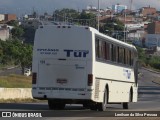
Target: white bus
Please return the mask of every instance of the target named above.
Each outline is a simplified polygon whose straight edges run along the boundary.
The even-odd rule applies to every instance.
[[[137,52],[135,47],[100,33],[95,29],[90,27],[74,26],[58,26],[46,25],[44,26],[40,26],[37,30],[35,36],[33,55],[32,76],[32,92],[33,98],[40,99],[48,100],[48,105],[50,109],[64,109],[66,104],[82,104],[86,107],[88,107],[92,110],[106,111],[107,104],[122,104],[124,109],[128,109],[128,102],[137,102]]]

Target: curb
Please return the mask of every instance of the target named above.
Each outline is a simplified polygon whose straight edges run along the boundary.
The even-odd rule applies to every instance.
[[[144,67],[140,68],[148,71],[149,71],[153,73],[160,74],[160,72],[155,71]]]
[[[151,81],[154,83],[158,85],[160,85],[160,83],[158,83],[154,81]]]

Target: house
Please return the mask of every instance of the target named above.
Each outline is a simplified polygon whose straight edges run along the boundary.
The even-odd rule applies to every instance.
[[[4,21],[5,19],[5,18],[4,14],[0,14],[0,21]]]
[[[13,20],[17,20],[17,18],[16,14],[5,14],[5,21],[7,22]]]
[[[148,24],[148,29],[147,27],[148,34],[160,34],[160,21],[156,21]]]
[[[9,33],[9,29],[7,28],[0,28],[0,40],[5,41],[8,39],[9,39],[10,34]]]
[[[156,8],[155,8],[148,6],[149,7],[144,7],[139,10],[141,11],[139,11],[142,17],[148,17],[146,16],[150,15],[156,14],[157,11]]]
[[[160,49],[160,34],[147,34],[146,36],[145,43],[146,47],[150,48],[154,48],[157,47],[157,50],[160,50],[159,47]]]

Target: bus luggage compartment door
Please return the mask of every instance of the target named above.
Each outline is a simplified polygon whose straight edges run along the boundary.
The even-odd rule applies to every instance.
[[[86,88],[87,82],[86,65],[86,61],[76,61],[66,60],[62,61],[58,60],[45,60],[45,62],[41,63],[39,63],[38,78],[38,79],[37,83],[39,87],[45,87],[60,88],[64,89],[69,88]]]

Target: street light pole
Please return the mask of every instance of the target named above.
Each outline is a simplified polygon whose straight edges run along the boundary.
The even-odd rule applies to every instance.
[[[126,10],[125,8],[124,17],[124,42],[126,42],[126,37],[125,39],[126,36],[126,32],[125,34],[126,30],[125,28],[126,18]]]
[[[100,9],[100,0],[98,0],[98,20],[97,18],[98,24],[98,32],[99,30],[99,21]]]

